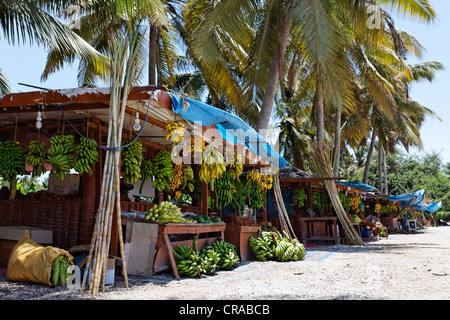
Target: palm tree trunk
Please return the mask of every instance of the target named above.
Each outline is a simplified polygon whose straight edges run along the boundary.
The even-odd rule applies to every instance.
[[[278,40],[271,64],[266,90],[260,112],[256,129],[264,138],[266,135],[266,131],[269,125],[278,84],[279,80],[284,77],[284,58],[290,31],[291,22],[287,19],[284,13],[285,6],[279,4],[277,25],[278,31]]]
[[[383,158],[384,176],[384,194],[387,195],[388,193],[388,183],[387,166],[386,153],[384,147],[382,148],[383,152]]]
[[[382,162],[382,146],[379,140],[378,157],[378,172],[379,176],[378,177],[378,188],[381,194],[383,194],[383,181]]]
[[[335,153],[334,164],[333,173],[334,177],[339,177],[340,158],[341,144],[341,112],[340,107],[336,109],[335,131],[335,142],[334,140],[335,147]]]
[[[148,84],[151,85],[156,85],[156,60],[157,40],[157,36],[158,32],[157,28],[154,24],[150,24],[149,47],[149,56],[148,77]]]
[[[324,111],[323,98],[324,100],[322,85],[319,72],[317,70],[316,79],[316,86],[315,105],[316,127],[317,133],[316,131],[317,141],[323,141],[324,139]]]
[[[373,154],[375,143],[376,137],[376,133],[374,128],[373,130],[371,140],[365,166],[364,174],[363,179],[363,183],[367,184],[368,182],[368,176],[371,162]]]

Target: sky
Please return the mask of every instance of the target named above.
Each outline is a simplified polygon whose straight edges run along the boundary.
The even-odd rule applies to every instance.
[[[400,17],[396,17],[396,27],[412,34],[427,50],[422,61],[440,61],[447,69],[438,73],[434,82],[430,84],[426,82],[414,85],[411,92],[411,96],[420,103],[437,113],[441,120],[433,118],[428,118],[423,125],[421,132],[425,153],[435,152],[440,153],[444,163],[450,162],[450,102],[448,96],[450,90],[450,0],[435,0],[431,2],[438,13],[438,18],[435,24],[429,25],[405,20]],[[32,47],[25,45],[13,47],[5,41],[0,39],[0,66],[6,74],[9,80],[12,92],[20,92],[33,91],[37,89],[19,85],[21,83],[52,89],[63,89],[77,87],[76,75],[77,71],[77,64],[66,66],[62,72],[51,75],[47,81],[41,82],[40,77],[45,65],[47,53],[43,47]],[[420,153],[420,150],[412,149],[413,153]],[[418,62],[412,59],[409,63]]]

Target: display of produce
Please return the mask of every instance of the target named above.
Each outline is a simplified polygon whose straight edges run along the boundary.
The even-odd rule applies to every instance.
[[[25,172],[25,154],[24,150],[20,147],[20,143],[16,141],[5,141],[1,146],[1,160],[0,173],[4,180],[9,181],[14,178],[18,175],[23,175]]]
[[[28,149],[26,158],[26,162],[33,168],[32,175],[37,177],[43,175],[47,170],[44,165],[47,160],[48,155],[47,150],[47,146],[45,142],[41,142],[37,140],[29,142]]]
[[[243,171],[243,167],[242,156],[240,153],[236,153],[235,151],[234,155],[234,159],[233,163],[230,164],[228,169],[237,179],[241,175]]]
[[[245,186],[246,202],[249,207],[255,210],[263,207],[266,201],[264,192],[261,189],[259,184],[254,180],[248,180],[246,186]]]
[[[287,261],[294,261],[303,260],[306,254],[306,251],[302,243],[301,243],[296,239],[290,239],[285,233],[266,231],[260,231],[257,238],[251,237],[249,240],[249,244],[255,254],[257,260],[262,261],[275,260],[280,262]]]
[[[75,159],[74,153],[75,149],[74,142],[74,135],[55,135],[50,138],[51,145],[48,151],[48,161],[52,166],[51,171],[58,177],[62,180],[64,180],[65,175],[69,173],[72,168],[73,168]]]
[[[184,132],[185,128],[184,124],[178,121],[175,121],[167,120],[165,129],[168,133],[166,136],[166,140],[171,139],[174,144],[181,142],[184,140]]]
[[[144,185],[147,180],[153,179],[153,167],[152,160],[150,159],[144,159],[141,164],[141,169],[140,167],[141,175],[141,183],[139,191],[140,194],[142,194]]]
[[[226,171],[226,166],[225,161],[222,154],[218,151],[212,145],[208,145],[205,149],[202,154],[202,162],[200,170],[200,179],[204,182],[209,184],[211,191],[214,191],[214,185],[215,181],[222,173]]]
[[[187,187],[187,190],[189,193],[193,191],[194,189],[194,183],[193,185],[194,177],[194,173],[192,167],[188,166],[184,166],[182,170],[182,178],[181,176],[182,184],[181,189],[182,191],[186,189]]]
[[[180,208],[168,201],[164,201],[152,207],[148,212],[145,217],[146,220],[159,222],[160,223],[182,223],[187,221],[184,218]]]
[[[220,258],[218,264],[219,269],[228,270],[234,269],[237,265],[239,262],[239,257],[233,244],[226,242],[222,240],[220,240],[213,243],[212,246],[215,251],[219,253]]]
[[[164,150],[162,150],[157,153],[152,162],[153,164],[153,174],[154,178],[153,185],[156,191],[170,191],[170,182],[172,181],[173,177],[172,165],[171,152]]]
[[[96,147],[97,143],[94,139],[86,139],[82,138],[79,144],[75,147],[76,155],[74,163],[74,168],[79,174],[88,173],[91,175],[93,174],[92,169],[94,165],[98,162],[99,158],[99,153]]]
[[[219,207],[222,208],[230,204],[233,199],[234,181],[236,178],[232,172],[226,171],[216,180],[215,187],[215,194]]]
[[[222,222],[219,217],[211,217],[204,215],[187,215],[189,216],[184,216],[196,221],[198,223],[218,223]]]
[[[67,280],[70,276],[70,275],[67,271],[67,270],[70,265],[70,263],[67,257],[63,255],[61,255],[54,259],[52,265],[51,278],[50,276],[52,286],[55,287],[59,285],[63,287],[67,286],[66,285]]]
[[[173,175],[172,179],[169,185],[171,190],[171,191],[175,191],[181,184],[182,182],[181,178],[183,173],[182,165],[180,164],[175,164],[172,169]]]
[[[141,165],[143,158],[142,154],[143,152],[143,146],[141,142],[136,141],[130,145],[131,141],[126,140],[122,142],[122,146],[127,146],[122,148],[121,155],[121,171],[124,181],[131,184],[135,184],[137,180],[141,178]]]
[[[298,207],[302,208],[305,206],[306,202],[306,193],[305,189],[295,189],[294,194],[294,201],[295,203]]]

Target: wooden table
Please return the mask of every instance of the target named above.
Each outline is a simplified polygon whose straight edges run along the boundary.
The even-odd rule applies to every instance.
[[[226,223],[212,223],[208,224],[192,223],[174,223],[162,224],[158,223],[159,229],[158,241],[156,245],[157,251],[154,263],[154,268],[156,272],[168,269],[167,260],[167,255],[176,278],[179,280],[180,278],[172,251],[172,246],[183,245],[192,245],[193,240],[188,240],[171,242],[169,236],[169,235],[194,234],[198,239],[198,248],[202,247],[207,243],[211,243],[217,240],[219,237],[199,238],[200,234],[205,234],[217,232],[220,233],[220,238],[224,241],[224,232],[226,227]]]
[[[304,218],[299,218],[301,224],[302,236],[302,241],[305,245],[311,241],[333,241],[337,246],[339,243],[338,230],[337,221],[337,217],[306,217]],[[324,229],[320,234],[316,234],[317,224],[321,224],[326,225]]]

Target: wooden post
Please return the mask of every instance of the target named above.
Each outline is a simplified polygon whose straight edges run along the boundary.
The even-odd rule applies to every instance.
[[[312,182],[309,182],[308,185],[308,192],[309,206],[310,210],[313,210],[312,192]]]

